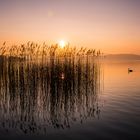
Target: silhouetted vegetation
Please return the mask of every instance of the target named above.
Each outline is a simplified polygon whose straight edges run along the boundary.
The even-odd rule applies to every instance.
[[[48,47],[43,43],[43,47],[33,43],[28,43],[27,45],[23,45],[11,48],[8,53],[4,48],[1,49],[0,64],[0,120],[0,125],[7,130],[9,128],[19,129],[23,132],[28,134],[31,133],[37,133],[42,132],[46,133],[47,127],[62,128],[69,128],[74,122],[78,122],[82,123],[86,119],[90,117],[99,117],[100,109],[98,103],[99,77],[99,69],[98,65],[95,61],[95,57],[98,57],[95,54],[95,50],[87,50],[83,48],[79,50],[72,48],[68,46],[62,49],[57,45]]]

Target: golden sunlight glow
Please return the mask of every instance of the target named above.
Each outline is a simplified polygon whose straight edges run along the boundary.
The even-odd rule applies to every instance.
[[[63,40],[62,39],[59,43],[59,46],[62,48],[64,48],[66,44],[67,43]]]

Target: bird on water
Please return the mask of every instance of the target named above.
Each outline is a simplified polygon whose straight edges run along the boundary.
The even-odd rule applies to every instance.
[[[133,70],[129,68],[128,67],[128,72],[133,72]]]

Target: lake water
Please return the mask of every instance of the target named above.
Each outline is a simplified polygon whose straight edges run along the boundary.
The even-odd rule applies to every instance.
[[[6,69],[10,69],[11,73],[5,70],[1,70],[0,89],[0,139],[60,139],[65,140],[78,139],[82,140],[105,139],[140,139],[140,61],[105,61],[100,64],[93,64],[81,66],[80,61],[77,66],[72,65],[63,66],[51,64],[51,67],[42,68],[42,67],[37,68],[33,65],[31,70],[28,63],[25,69],[25,65],[15,67],[8,64],[2,64]],[[133,73],[128,73],[128,67],[133,69]],[[46,73],[46,77],[42,77],[42,73]]]

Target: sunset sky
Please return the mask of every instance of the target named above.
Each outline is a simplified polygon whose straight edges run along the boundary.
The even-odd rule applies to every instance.
[[[58,42],[63,39],[68,42],[73,46],[81,47],[82,46],[92,48],[101,49],[102,52],[107,53],[131,53],[140,54],[140,0],[0,0],[0,45],[5,41],[9,44],[19,44],[24,43],[28,41],[41,42],[46,42],[49,44]]]

